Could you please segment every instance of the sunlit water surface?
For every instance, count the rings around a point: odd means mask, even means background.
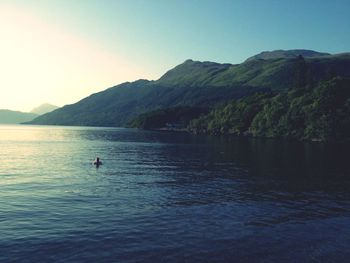
[[[167,133],[111,128],[60,127],[19,126],[0,126],[0,262],[346,262],[350,260],[350,144],[299,143],[274,140],[199,137],[177,133]],[[100,156],[104,164],[97,169],[90,163],[96,156]]]

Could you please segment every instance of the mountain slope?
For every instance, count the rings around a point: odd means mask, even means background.
[[[190,86],[204,86],[211,82],[216,76],[225,71],[233,65],[229,64],[222,64],[211,62],[203,62],[195,61],[188,59],[184,63],[179,65],[165,73],[160,79],[156,81],[156,85],[157,84],[165,86],[183,85]]]
[[[350,77],[350,54],[345,54],[305,58],[299,57],[288,59],[251,60],[238,65],[224,64],[188,60],[166,73],[157,81],[140,80],[132,83],[124,83],[92,95],[74,104],[65,106],[52,112],[42,115],[29,123],[35,124],[72,125],[105,126],[123,126],[140,114],[150,111],[165,108],[180,106],[213,107],[219,103],[249,95],[258,91],[272,91],[277,92],[299,86],[317,83],[321,80],[329,79],[334,76]]]
[[[141,80],[131,83],[124,83],[101,92],[93,94],[77,103],[65,106],[52,112],[42,115],[29,123],[34,124],[64,125],[111,126],[119,126],[124,125],[140,114],[153,110],[184,105],[209,106],[214,106],[216,102],[226,101],[233,98],[237,98],[263,89],[260,88],[248,87],[239,88],[221,87],[216,88],[210,87],[188,87],[184,86],[176,87],[166,87],[157,85],[150,81]]]
[[[0,123],[5,124],[18,124],[23,122],[27,122],[32,120],[39,115],[32,113],[27,113],[18,111],[14,111],[2,109],[0,111]]]
[[[261,59],[265,60],[269,59],[290,58],[295,58],[299,56],[300,55],[304,57],[304,58],[308,58],[324,56],[331,55],[328,53],[323,53],[314,51],[312,50],[296,49],[294,50],[284,50],[266,51],[262,52],[247,59],[246,61],[256,60]]]
[[[46,104],[41,104],[41,105],[31,110],[30,112],[36,114],[41,115],[52,111],[58,108],[60,108],[56,106],[51,104],[45,103]]]

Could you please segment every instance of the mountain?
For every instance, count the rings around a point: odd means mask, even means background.
[[[207,61],[205,62],[194,61],[190,59],[188,60],[165,73],[160,79],[155,82],[159,85],[166,86],[182,85],[183,86],[205,86],[213,80],[216,76],[230,68],[233,64],[221,64]]]
[[[295,58],[299,56],[300,55],[306,58],[328,56],[332,54],[317,52],[312,50],[296,49],[294,50],[284,50],[266,51],[262,52],[247,59],[246,61],[257,60],[261,59],[265,60],[269,59],[290,58]]]
[[[27,122],[32,120],[39,115],[32,113],[28,113],[17,111],[5,110],[7,109],[1,109],[0,112],[0,123],[3,124],[18,124],[23,122]]]
[[[41,115],[52,111],[59,108],[60,107],[51,104],[45,103],[31,110],[30,112],[36,114]]]
[[[301,57],[251,60],[236,65],[188,60],[165,73],[161,78],[155,81],[141,80],[121,84],[91,95],[74,104],[68,105],[49,113],[40,116],[28,123],[35,124],[66,125],[105,126],[124,126],[140,114],[160,109],[182,106],[191,106],[203,108],[210,108],[233,99],[238,99],[259,92],[279,92],[301,86],[317,84],[320,80],[326,80],[335,76],[350,77],[350,53],[334,55],[328,55],[313,57]]]

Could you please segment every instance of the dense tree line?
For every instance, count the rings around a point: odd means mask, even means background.
[[[270,93],[257,94],[237,100],[231,102],[215,109],[206,115],[191,121],[189,126],[189,130],[194,133],[217,134],[225,134],[248,135],[260,137],[279,137],[306,140],[329,140],[333,139],[338,140],[350,138],[350,79],[337,77],[330,80],[321,82],[313,87],[309,85],[301,86],[301,84],[297,85],[294,89],[276,94]],[[305,82],[303,78],[300,82]]]
[[[158,129],[162,128],[173,129],[186,129],[192,119],[194,119],[206,114],[210,111],[205,108],[192,107],[186,106],[175,107],[171,108],[161,109],[142,114],[131,122],[130,122],[128,126],[131,127],[145,129]]]

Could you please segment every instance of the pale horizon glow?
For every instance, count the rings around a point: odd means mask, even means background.
[[[260,52],[281,49],[308,49],[335,54],[350,51],[350,0],[317,1],[291,0],[219,0],[117,0],[0,0],[0,92],[0,108],[27,112],[44,103],[48,103],[60,106],[74,103],[92,94],[124,82],[140,79],[156,80],[168,70],[188,59],[237,64]]]
[[[54,24],[49,23],[17,7],[6,5],[1,5],[0,12],[0,30],[1,34],[0,51],[1,92],[0,101],[0,109],[7,109],[27,112],[44,103],[49,103],[60,107],[66,104],[74,103],[93,93],[100,91],[126,81],[132,81],[144,77],[153,75],[143,69],[129,63],[127,59],[121,54],[113,53],[107,51],[88,40],[73,34]]]

